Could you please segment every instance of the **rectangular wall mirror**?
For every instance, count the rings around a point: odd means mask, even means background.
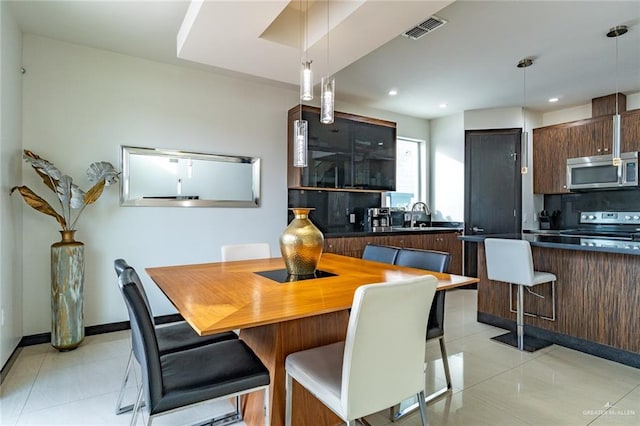
[[[121,146],[121,163],[122,177],[120,187],[120,201],[122,206],[170,206],[193,207],[260,207],[260,159],[256,157],[235,156],[189,152],[174,150]]]

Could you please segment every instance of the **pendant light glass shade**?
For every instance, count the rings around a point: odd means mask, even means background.
[[[303,61],[301,70],[300,87],[300,99],[304,101],[308,101],[313,100],[313,74],[311,69],[311,65],[312,61]]]
[[[307,156],[308,134],[308,121],[300,119],[294,121],[293,159],[293,167],[307,167]]]
[[[525,112],[526,106],[526,69],[533,64],[533,58],[524,58],[517,63],[517,68],[523,68],[523,103],[522,112],[523,124],[521,138],[521,174],[528,174],[529,158],[529,142],[528,133],[526,130],[526,116]]]
[[[620,116],[618,113],[613,116],[613,137],[612,158],[613,166],[619,166],[621,163],[621,156],[620,149],[621,123]],[[617,93],[616,96],[617,99]]]
[[[529,154],[528,132],[524,131],[522,132],[521,147],[522,157],[521,174],[528,174]]]
[[[321,123],[326,124],[330,124],[334,122],[334,113],[335,91],[335,80],[333,76],[328,77],[323,77],[321,81],[321,112],[320,119]]]

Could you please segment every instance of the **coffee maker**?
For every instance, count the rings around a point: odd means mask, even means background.
[[[390,209],[387,207],[380,207],[378,208],[371,208],[367,209],[367,213],[366,218],[364,225],[366,231],[372,232],[376,232],[391,231],[391,218]]]

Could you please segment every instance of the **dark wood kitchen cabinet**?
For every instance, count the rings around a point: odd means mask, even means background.
[[[459,234],[456,232],[450,232],[446,233],[425,233],[391,234],[371,235],[355,237],[337,237],[325,238],[324,252],[333,253],[360,258],[367,244],[387,245],[404,248],[431,249],[429,250],[445,251],[452,255],[448,273],[458,274],[462,274],[462,242],[457,238]]]
[[[596,118],[575,122],[569,128],[569,139],[567,143],[567,158],[571,158],[611,154],[613,129],[613,120],[612,116],[604,116]]]
[[[640,109],[635,109],[621,114],[621,152],[636,152],[640,151]]]
[[[349,190],[390,191],[395,190],[396,159],[396,124],[388,121],[339,112],[335,112],[335,119],[333,124],[322,124],[319,120],[320,108],[302,106],[302,115],[299,105],[288,111],[288,188],[315,188]],[[292,166],[293,140],[293,123],[301,117],[308,122],[308,167],[298,168]]]
[[[533,167],[534,193],[549,194],[560,194],[569,192],[566,188],[566,160],[570,158],[612,154],[613,117],[610,115],[533,129]],[[640,151],[640,110],[632,110],[621,114],[621,152],[627,152]]]
[[[539,128],[533,130],[533,179],[534,193],[549,194],[556,194],[569,192],[566,188],[566,167],[567,149],[569,129],[563,126],[550,126]]]

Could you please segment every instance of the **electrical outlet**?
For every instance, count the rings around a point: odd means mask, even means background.
[[[356,219],[355,221],[355,214],[350,214],[349,217],[350,223],[353,223],[351,224],[355,223]]]

